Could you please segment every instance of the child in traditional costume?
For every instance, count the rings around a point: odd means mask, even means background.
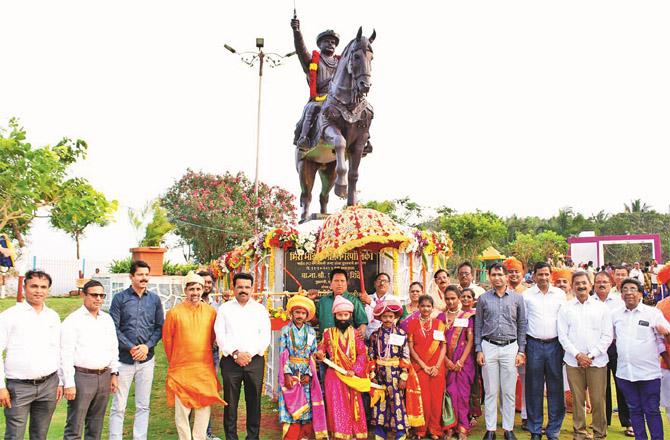
[[[282,328],[280,339],[280,366],[278,376],[280,387],[278,400],[279,418],[283,426],[283,440],[296,440],[306,438],[326,439],[327,435],[325,412],[321,388],[313,355],[317,349],[316,332],[307,322],[313,319],[315,314],[315,306],[312,300],[304,296],[295,295],[288,301],[286,309],[291,318],[291,323]]]
[[[330,439],[335,440],[368,439],[366,418],[361,393],[370,391],[370,381],[367,375],[367,350],[362,337],[353,327],[352,319],[354,308],[353,303],[339,294],[333,301],[332,312],[335,318],[335,326],[325,330],[315,358],[324,361],[328,367],[325,374],[326,409],[328,430]]]
[[[412,364],[417,374],[422,392],[422,396],[425,424],[416,430],[417,435],[423,439],[428,431],[433,439],[441,438],[443,431],[441,423],[443,402],[445,390],[445,380],[444,359],[446,350],[445,339],[445,325],[443,321],[433,317],[433,298],[428,295],[424,295],[419,298],[419,307],[420,315],[418,319],[410,321],[408,325],[408,339]]]
[[[458,289],[447,289],[445,296],[445,302],[447,306],[446,335],[446,353],[445,362],[447,371],[446,384],[446,391],[450,397],[454,415],[454,420],[451,425],[445,426],[449,437],[451,437],[452,429],[457,429],[459,440],[466,440],[471,428],[469,418],[471,389],[475,374],[475,364],[472,352],[474,337],[474,310],[462,311]]]
[[[410,363],[410,357],[406,332],[395,325],[404,310],[398,301],[391,299],[386,301],[378,303],[373,311],[374,317],[382,322],[382,326],[371,335],[369,345],[372,378],[373,382],[384,387],[385,398],[379,400],[373,405],[371,425],[375,426],[375,440],[387,439],[387,431],[395,431],[395,440],[405,440],[409,426],[420,426],[424,424],[418,379]]]

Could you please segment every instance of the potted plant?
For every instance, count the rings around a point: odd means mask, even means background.
[[[140,242],[138,247],[130,249],[133,261],[142,260],[148,263],[151,269],[149,275],[156,276],[163,275],[163,265],[164,255],[167,250],[164,246],[165,236],[173,230],[174,226],[167,219],[166,211],[156,200],[151,206],[151,211],[153,214],[152,220],[146,226],[144,237]],[[135,213],[129,213],[134,226],[138,229],[143,223],[142,219]],[[144,209],[141,215],[146,215],[148,210]]]

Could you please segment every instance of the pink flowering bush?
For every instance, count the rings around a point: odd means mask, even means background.
[[[233,174],[227,172],[221,175],[198,172],[188,169],[186,173],[168,189],[161,202],[168,212],[168,218],[176,227],[175,233],[181,237],[186,244],[190,245],[195,258],[202,264],[213,260],[238,243],[252,236],[257,231],[280,225],[294,225],[297,217],[294,201],[295,197],[289,192],[277,186],[269,186],[259,181],[258,200],[254,195],[254,185],[243,173]]]

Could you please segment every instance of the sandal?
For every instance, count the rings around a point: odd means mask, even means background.
[[[635,437],[635,434],[633,429],[632,426],[630,427],[626,427],[626,429],[624,431],[624,435],[628,437]]]

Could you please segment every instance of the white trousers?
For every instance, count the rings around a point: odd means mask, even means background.
[[[667,418],[670,422],[670,370],[662,369],[661,389],[660,394],[660,406],[665,408]]]
[[[210,406],[194,409],[185,407],[177,396],[175,396],[175,422],[178,434],[179,440],[207,440],[206,433],[210,416],[211,408]],[[189,416],[192,410],[194,413],[194,420],[192,434],[189,422]]]
[[[482,350],[485,360],[482,370],[482,376],[485,393],[485,423],[488,431],[496,431],[497,425],[497,405],[499,394],[501,397],[502,407],[501,409],[503,430],[513,431],[515,411],[515,395],[517,375],[517,369],[515,364],[518,351],[518,346],[516,342],[503,347],[492,344],[486,341],[482,341]]]
[[[110,412],[109,423],[109,440],[122,440],[123,425],[129,390],[134,379],[135,383],[135,404],[136,408],[134,420],[133,433],[133,440],[147,440],[147,434],[149,419],[150,398],[154,372],[155,358],[143,363],[136,362],[132,365],[121,363],[119,367],[118,388],[117,392],[113,394],[113,398]]]

